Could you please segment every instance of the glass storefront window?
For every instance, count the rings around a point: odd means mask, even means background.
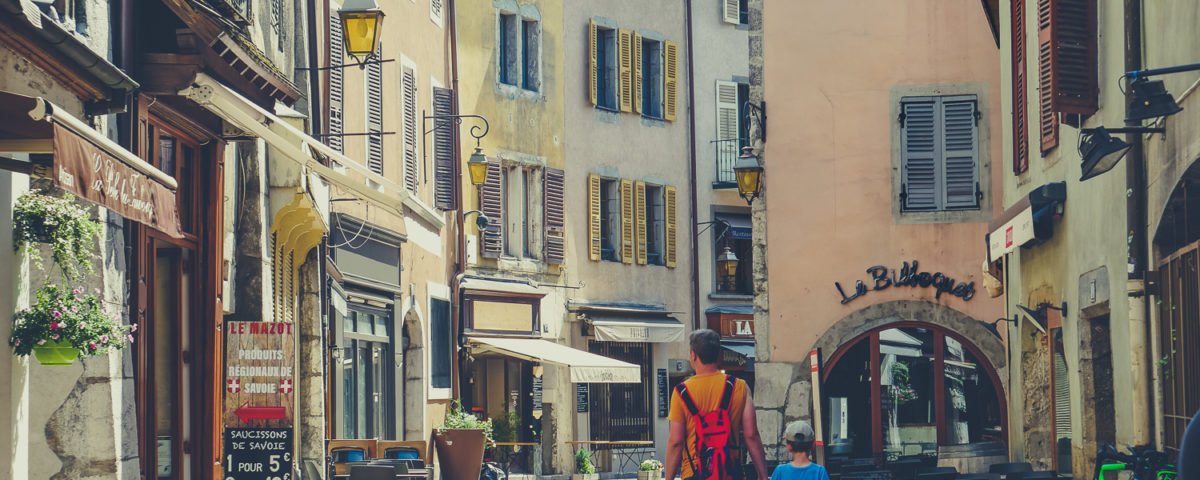
[[[881,425],[884,453],[891,457],[936,453],[937,439],[937,424],[935,419],[934,384],[934,365],[935,361],[933,331],[916,328],[887,329],[879,333],[880,391]]]
[[[340,399],[341,408],[339,429],[343,438],[365,438],[394,439],[396,429],[394,425],[397,369],[389,359],[397,347],[388,334],[391,330],[392,318],[388,311],[351,303],[342,323],[341,346],[342,375]]]

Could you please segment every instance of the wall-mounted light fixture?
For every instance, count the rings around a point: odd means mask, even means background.
[[[1024,312],[1033,325],[1042,333],[1046,333],[1048,320],[1047,311],[1051,309],[1058,311],[1065,317],[1068,303],[1064,302],[1059,307],[1046,302],[1038,303],[1037,309],[1031,309],[1022,305],[1016,305],[1017,308]]]
[[[460,125],[463,118],[474,118],[481,121],[483,125],[472,125],[469,134],[476,139],[476,148],[469,158],[467,164],[468,173],[472,185],[479,187],[485,184],[488,166],[486,157],[482,151],[480,141],[490,130],[490,126],[486,118],[480,115],[471,114],[447,115],[423,115],[423,123],[432,120],[454,120],[450,122],[444,122],[437,124],[432,128],[424,131],[424,136],[440,128],[447,128],[451,125]]]
[[[739,195],[752,205],[754,199],[760,196],[763,170],[758,158],[753,153],[753,147],[746,146],[734,165],[733,169],[735,174],[737,185]]]
[[[1152,133],[1163,133],[1166,129],[1147,127],[1132,127],[1112,128],[1099,127],[1095,128],[1082,129],[1078,149],[1081,159],[1081,181],[1087,180],[1111,170],[1124,156],[1131,146],[1123,140],[1111,136],[1112,133],[1133,133],[1137,134]]]
[[[381,35],[381,30],[384,13],[378,6],[375,0],[347,0],[337,12],[342,26],[346,54],[358,60],[360,67],[365,67],[367,60],[374,56],[377,50]]]
[[[1200,70],[1200,63],[1133,71],[1125,73],[1124,78],[1129,79],[1129,89],[1127,94],[1126,121],[1130,122],[1172,115],[1182,110],[1177,104],[1174,98],[1166,91],[1162,81],[1149,81],[1147,77],[1166,74]]]
[[[739,260],[737,256],[732,252],[729,246],[725,246],[721,254],[717,257],[716,261],[718,273],[721,284],[725,286],[725,290],[733,290],[736,283],[736,277]]]

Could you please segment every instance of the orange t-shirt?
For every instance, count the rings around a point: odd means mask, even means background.
[[[714,411],[718,408],[724,389],[725,375],[718,371],[710,374],[698,375],[689,378],[683,382],[701,414]],[[672,390],[670,409],[668,421],[685,423],[686,430],[685,451],[681,465],[681,477],[687,479],[693,475],[691,462],[698,462],[696,447],[697,443],[696,430],[692,416],[676,390]],[[740,446],[743,442],[741,428],[742,416],[748,389],[744,380],[735,379],[734,388],[730,403],[729,411],[731,427],[730,445]],[[726,460],[732,462],[741,462],[737,457]]]

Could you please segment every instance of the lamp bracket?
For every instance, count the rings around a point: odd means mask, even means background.
[[[335,65],[323,67],[296,67],[295,70],[304,71],[322,71],[340,69],[346,68],[354,66],[362,68],[371,64],[381,64],[395,61],[395,59],[378,59],[376,60],[369,60],[359,63],[354,63],[339,65]]]
[[[760,140],[765,142],[767,137],[766,120],[767,120],[765,100],[756,105],[748,100],[743,105],[743,114],[748,125],[753,125],[752,120],[755,120],[760,129]]]
[[[1086,134],[1094,134],[1102,129],[1108,133],[1113,134],[1143,134],[1152,133],[1165,134],[1165,128],[1161,127],[1145,127],[1133,126],[1131,127],[1119,127],[1109,128],[1105,127],[1093,128],[1085,128],[1080,130],[1081,133]]]
[[[473,125],[470,131],[470,135],[477,140],[477,147],[481,138],[487,135],[490,130],[489,124],[486,118],[481,115],[473,114],[443,114],[441,115],[423,115],[423,125],[430,120],[437,120],[454,119],[453,125],[458,125],[462,123],[462,119],[467,118],[474,118],[482,121],[482,128],[478,125]],[[424,131],[424,136],[442,127],[435,125],[432,129],[428,129]]]
[[[1187,64],[1169,67],[1131,71],[1124,74],[1132,81],[1136,81],[1139,79],[1157,75],[1176,73],[1200,70],[1200,63]]]
[[[715,221],[701,222],[697,223],[696,226],[706,225],[706,226],[695,234],[698,237],[714,225],[720,225],[722,228],[717,240],[718,242],[723,239],[732,227],[726,220],[713,220]]]

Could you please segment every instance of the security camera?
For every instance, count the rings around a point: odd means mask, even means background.
[[[489,224],[489,218],[481,213],[477,216],[476,221],[477,227],[481,230],[486,229]]]

